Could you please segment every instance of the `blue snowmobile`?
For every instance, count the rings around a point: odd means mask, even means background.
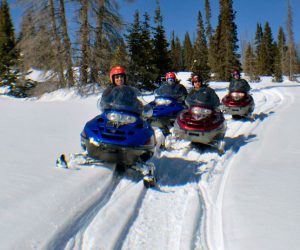
[[[169,132],[169,130],[173,125],[178,113],[187,108],[184,103],[185,93],[183,95],[181,91],[177,89],[183,85],[170,85],[166,84],[158,88],[155,92],[155,100],[147,105],[153,109],[153,114],[150,119],[152,127],[153,126],[159,127],[166,136]]]
[[[152,110],[144,107],[140,101],[136,98],[138,90],[126,85],[113,87],[105,96],[104,94],[98,104],[101,114],[86,123],[81,134],[81,147],[86,151],[87,158],[116,164],[116,170],[120,172],[126,171],[127,168],[131,168],[141,173],[144,177],[144,183],[146,187],[151,187],[155,186],[156,182],[154,175],[154,165],[147,163],[154,153],[156,142],[154,131],[147,120],[152,114]]]

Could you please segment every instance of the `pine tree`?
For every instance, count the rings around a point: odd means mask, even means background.
[[[91,10],[96,20],[96,27],[91,27],[90,38],[90,44],[89,48],[90,58],[89,62],[90,66],[90,77],[92,82],[99,82],[104,85],[107,81],[106,77],[109,73],[110,69],[115,66],[109,61],[115,56],[114,52],[119,49],[123,46],[124,41],[120,33],[123,26],[123,22],[118,12],[119,8],[117,2],[114,0],[92,0]],[[126,62],[121,63],[117,65],[121,65],[125,66]]]
[[[183,69],[187,71],[191,71],[192,70],[193,60],[193,46],[191,42],[190,37],[188,32],[186,32],[185,35],[183,46],[183,65]]]
[[[275,57],[274,51],[274,47],[272,33],[271,29],[268,22],[266,22],[263,34],[262,41],[261,53],[262,67],[262,74],[265,75],[271,76],[274,72],[274,55]]]
[[[240,69],[239,55],[237,52],[238,48],[237,41],[238,43],[237,34],[237,27],[234,21],[235,17],[235,12],[233,9],[233,0],[220,0],[220,12],[218,20],[218,24],[212,40],[210,52],[210,65],[214,74],[217,80],[228,80],[231,78],[231,74],[234,69]]]
[[[57,24],[56,15],[56,10],[54,0],[49,0],[49,10],[50,14],[51,28],[52,36],[54,40],[54,57],[57,58],[57,64],[52,66],[54,66],[54,71],[58,73],[59,85],[61,87],[66,87],[66,81],[64,75],[64,67],[62,46]]]
[[[146,12],[144,15],[144,20],[141,29],[141,39],[140,46],[141,62],[139,66],[140,79],[138,80],[142,83],[142,87],[145,89],[151,90],[155,88],[154,83],[155,80],[158,76],[158,70],[154,62],[153,55],[153,46],[151,38],[150,24],[150,18],[149,16]]]
[[[80,14],[80,49],[81,53],[80,70],[80,79],[81,85],[84,85],[88,83],[88,77],[89,57],[88,48],[89,28],[88,15],[89,5],[89,1],[87,0],[80,0],[81,5]]]
[[[274,44],[274,56],[275,54],[274,63],[274,74],[273,81],[278,82],[282,82],[283,80],[282,76],[281,63],[281,57],[279,47],[278,48],[276,41]]]
[[[255,54],[252,47],[250,43],[248,43],[245,54],[245,60],[244,71],[247,76],[249,76],[251,82],[258,81],[259,81],[259,77],[257,73],[256,64],[256,59]]]
[[[154,59],[154,63],[159,71],[159,76],[163,76],[166,72],[170,71],[171,63],[170,55],[168,49],[169,44],[168,43],[165,35],[165,31],[163,25],[163,18],[161,15],[160,8],[158,4],[157,3],[157,7],[155,11],[155,16],[154,21],[156,25],[154,28],[153,40],[152,40],[154,48],[154,54],[153,52]]]
[[[10,14],[9,6],[7,0],[3,0],[0,7],[0,80],[6,82],[12,82],[16,80],[16,77],[12,71],[12,67],[17,63],[18,56],[18,52],[16,49],[16,43],[13,24]]]
[[[197,37],[194,46],[194,51],[193,58],[194,62],[192,70],[195,74],[199,74],[204,80],[206,80],[210,78],[210,71],[208,65],[208,51],[207,44],[205,36],[205,32],[203,24],[202,16],[200,10],[198,13],[198,18]]]
[[[125,68],[127,69],[128,67],[129,60],[127,52],[125,43],[122,41],[121,40],[119,46],[118,44],[113,54],[113,56],[110,63],[110,68],[112,68],[116,66],[117,65],[121,65]]]
[[[213,33],[214,33],[213,29],[211,25],[210,18],[211,20],[211,11],[210,4],[209,0],[205,0],[205,7],[206,27],[206,38],[208,42],[208,64],[210,68],[214,71],[218,70],[217,69],[217,60],[216,56],[218,52],[217,51],[217,47],[218,47],[216,39],[217,39],[217,33],[215,37],[213,37]]]
[[[33,44],[34,48],[33,48],[36,53],[37,54],[32,54],[34,58],[32,62],[32,66],[36,66],[38,69],[51,70],[54,68],[56,68],[53,64],[56,62],[55,57],[53,51],[55,51],[55,47],[51,41],[52,36],[50,31],[47,28],[47,24],[41,21],[42,22],[37,23],[36,32],[37,35],[33,38]],[[45,44],[49,44],[48,45],[52,50],[45,49]]]
[[[280,57],[281,70],[284,75],[287,75],[288,73],[288,67],[286,63],[286,53],[288,49],[288,47],[286,45],[286,37],[285,35],[282,27],[280,27],[278,33],[278,41],[277,39],[279,57]]]
[[[27,74],[26,70],[32,67],[36,67],[40,69],[51,70],[51,78],[48,78],[48,82],[52,82],[51,86],[58,87],[66,87],[66,81],[64,72],[67,59],[64,56],[64,44],[61,35],[61,26],[58,9],[56,5],[58,1],[50,0],[18,0],[17,2],[24,10],[24,14],[21,28],[22,36],[18,45],[21,50],[23,66],[21,67],[25,70],[24,74]],[[27,18],[29,14],[31,21]],[[42,59],[46,56],[47,60]],[[32,30],[36,32],[33,34]],[[41,46],[42,40],[44,42]]]
[[[66,83],[67,87],[69,87],[73,86],[75,82],[74,81],[73,65],[72,54],[71,43],[70,38],[68,32],[66,15],[65,6],[65,1],[63,0],[59,0],[59,16],[61,21],[62,33],[63,38],[62,41],[62,46],[64,54],[64,59],[66,67]]]
[[[255,43],[255,47],[256,61],[256,65],[257,73],[261,75],[263,71],[262,51],[262,45],[263,31],[261,25],[262,24],[257,24],[256,28]]]
[[[18,48],[21,52],[21,61],[20,65],[22,69],[24,75],[32,68],[44,70],[50,70],[53,72],[57,72],[53,69],[56,69],[57,59],[54,52],[55,50],[51,32],[49,26],[48,19],[45,18],[36,20],[40,21],[34,21],[38,17],[34,10],[31,9],[26,11],[25,15],[22,18],[20,28],[20,32],[18,40]],[[45,43],[47,45],[45,48]]]
[[[213,30],[212,29],[210,18],[211,20],[211,10],[209,0],[205,0],[205,15],[206,23],[205,21],[206,29],[205,27],[206,33],[206,39],[207,37],[208,41],[210,41],[212,34]]]
[[[221,78],[220,76],[220,72],[222,72],[222,63],[221,65],[222,59],[220,53],[220,45],[221,33],[221,29],[218,25],[214,33],[209,42],[208,59],[209,66],[211,70],[212,74],[212,78],[215,80],[220,80]]]
[[[183,69],[182,50],[179,38],[178,37],[177,35],[175,38],[175,34],[173,30],[172,34],[171,45],[171,50],[170,52],[172,64],[171,69],[171,71],[178,71],[183,70]]]
[[[35,30],[35,26],[32,20],[32,11],[27,13],[26,14],[26,15],[22,17],[22,20],[20,26],[20,31],[19,35],[17,39],[18,44],[17,46],[20,51],[22,51],[23,47],[28,49],[24,49],[24,51],[33,51],[33,47],[32,44],[31,39],[27,39],[30,37],[34,37],[36,32]],[[30,56],[34,53],[22,53],[21,55],[20,53],[19,67],[21,72],[27,72],[32,65],[31,62],[34,57]],[[26,77],[22,73],[21,77],[24,82],[25,78]]]
[[[287,23],[288,43],[288,50],[286,54],[287,55],[287,59],[289,71],[288,74],[289,80],[293,81],[297,78],[295,78],[295,74],[297,73],[299,66],[297,60],[297,52],[295,46],[293,28],[293,17],[292,8],[290,2],[290,0],[288,0],[288,12]]]
[[[140,21],[139,13],[138,10],[135,14],[133,24],[131,24],[128,30],[127,41],[128,48],[130,60],[129,66],[130,78],[129,78],[133,83],[137,83],[141,84],[143,88],[150,89],[154,88],[153,82],[158,76],[158,70],[155,63],[152,40],[151,39],[150,25],[149,24],[150,20],[149,15],[145,12],[143,24]]]
[[[129,69],[128,71],[132,81],[137,83],[138,77],[138,70],[139,66],[141,63],[140,52],[141,36],[141,32],[140,15],[138,11],[136,11],[134,15],[134,19],[133,23],[129,25],[128,31],[128,35],[126,35],[128,49],[130,61],[129,64]]]

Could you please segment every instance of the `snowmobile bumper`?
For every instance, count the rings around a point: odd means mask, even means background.
[[[146,145],[138,147],[126,147],[110,144],[98,142],[91,138],[89,139],[82,139],[82,143],[85,145],[89,156],[95,159],[107,162],[112,163],[127,165],[131,165],[135,164],[138,160],[146,161],[152,157],[154,150],[155,145]]]
[[[245,107],[229,106],[223,105],[219,108],[221,109],[223,113],[232,115],[247,116],[247,115],[252,113],[254,109],[253,105],[243,106]]]
[[[194,143],[199,143],[212,146],[217,145],[218,142],[224,138],[226,130],[226,123],[222,123],[220,126],[212,130],[208,131],[193,130],[185,129],[180,127],[177,121],[175,121],[174,126],[174,132],[175,136],[180,138],[183,139],[188,140]]]

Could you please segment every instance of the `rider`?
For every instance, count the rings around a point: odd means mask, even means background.
[[[168,72],[165,77],[166,81],[166,82],[161,85],[155,92],[155,94],[160,96],[162,95],[166,95],[170,94],[172,95],[171,97],[175,99],[179,102],[184,102],[185,99],[187,95],[187,91],[185,87],[181,84],[179,82],[176,78],[176,76],[174,72]]]
[[[232,92],[236,91],[245,92],[249,92],[251,88],[249,84],[245,79],[241,79],[241,75],[239,71],[238,70],[234,70],[232,74],[233,79],[230,82],[229,87],[229,91]]]
[[[100,101],[99,106],[105,109],[110,109],[112,105],[116,108],[119,104],[120,110],[127,105],[127,107],[131,107],[135,113],[141,114],[143,110],[143,106],[142,102],[138,100],[137,95],[138,97],[138,90],[134,88],[127,85],[126,82],[126,70],[122,67],[118,66],[111,69],[110,74],[110,78],[111,84],[107,87],[103,93]]]
[[[220,100],[218,96],[213,89],[209,87],[207,83],[204,83],[202,78],[199,74],[194,74],[191,79],[193,87],[194,87],[189,93],[187,96],[185,101],[188,106],[190,106],[194,105],[198,103],[202,103],[209,106],[214,109],[218,108],[220,104]]]

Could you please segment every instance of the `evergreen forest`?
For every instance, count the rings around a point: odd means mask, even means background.
[[[205,81],[230,81],[232,70],[242,70],[250,81],[259,81],[259,76],[272,76],[274,80],[280,82],[284,74],[294,81],[299,71],[299,55],[294,41],[293,26],[293,9],[288,0],[287,23],[286,28],[280,27],[276,34],[272,31],[269,23],[257,23],[255,37],[250,41],[244,41],[241,48],[237,33],[236,12],[233,8],[233,0],[220,0],[217,25],[213,27],[211,23],[212,14],[209,0],[204,0],[204,11],[200,12],[200,6],[195,22],[197,26],[194,39],[187,31],[182,42],[174,31],[167,35],[164,26],[164,16],[161,10],[159,1],[156,1],[155,13],[141,13],[137,11],[133,14],[133,23],[125,24],[120,13],[119,5],[117,0],[76,0],[72,1],[58,0],[17,0],[17,6],[23,9],[20,26],[20,31],[16,34],[7,0],[1,0],[0,9],[0,86],[11,84],[25,85],[26,76],[33,69],[49,72],[49,76],[40,91],[45,92],[61,88],[77,87],[80,91],[87,85],[105,86],[109,81],[109,72],[111,68],[118,65],[126,68],[129,83],[143,89],[154,89],[155,85],[166,72],[190,71],[201,75]],[[69,19],[67,10],[71,10],[74,16]]]

